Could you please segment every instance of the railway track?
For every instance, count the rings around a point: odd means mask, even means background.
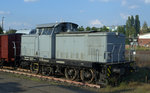
[[[0,69],[0,71],[4,72],[17,74],[22,75],[33,77],[36,77],[41,79],[50,80],[62,82],[64,82],[75,85],[85,86],[95,88],[101,88],[101,86],[100,85],[92,84],[85,83],[81,82],[68,80],[66,79],[58,78],[50,76],[45,76],[37,74],[31,73],[31,71],[26,69],[23,69],[19,68],[15,70],[13,68],[9,67],[3,67],[3,69]]]

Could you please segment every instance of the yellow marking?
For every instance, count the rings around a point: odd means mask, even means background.
[[[107,69],[110,74],[111,74],[111,73],[110,69]]]
[[[38,63],[35,63],[33,64],[38,66]]]
[[[38,69],[39,64],[37,63],[33,63],[34,69],[35,70],[37,71]],[[37,66],[36,68],[34,67]]]
[[[37,71],[39,69],[33,69]]]
[[[130,66],[133,66],[133,63],[130,63]]]
[[[108,67],[111,69],[111,66]]]
[[[108,78],[110,75],[108,72],[107,74]]]

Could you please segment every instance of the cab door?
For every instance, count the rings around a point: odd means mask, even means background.
[[[41,30],[43,31],[42,32],[39,36],[39,57],[44,58],[53,58],[52,45],[52,37],[51,32],[52,34],[52,28],[45,28]]]

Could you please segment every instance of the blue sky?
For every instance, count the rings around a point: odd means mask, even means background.
[[[115,25],[124,25],[126,22],[127,17],[131,15],[135,16],[137,14],[140,16],[141,26],[145,20],[150,26],[150,0],[0,0],[0,20],[1,22],[3,16],[5,17],[4,22],[4,29],[6,30],[9,28],[17,29],[34,28],[38,24],[64,21],[74,22],[85,27],[88,26],[93,26],[100,27],[104,25],[108,26]]]

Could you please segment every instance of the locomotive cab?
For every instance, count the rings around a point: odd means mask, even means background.
[[[69,32],[73,32],[77,31],[77,29],[78,25],[74,23],[68,22],[63,22],[59,23],[53,23],[43,24],[37,25],[36,29],[37,30],[31,31],[29,35],[23,35],[22,37],[22,41],[21,56],[37,57],[46,58],[50,58],[55,59],[55,53],[56,47],[55,49],[56,45],[55,47],[56,39],[56,34]],[[30,42],[30,46],[29,44]]]
[[[73,23],[67,22],[60,22],[62,23],[57,23],[43,24],[37,25],[37,28],[29,32],[31,33],[28,34],[32,35],[36,34],[41,35],[50,35],[54,34],[52,33],[57,34],[61,32],[76,32],[77,30],[78,25]]]
[[[37,30],[36,34],[43,35],[48,35],[57,34],[61,32],[73,32],[77,31],[77,29],[78,25],[73,23],[67,22],[60,22],[62,23],[57,23],[43,24],[37,25]]]
[[[73,32],[77,31],[77,25],[69,23],[63,23],[65,24],[61,24],[61,26],[57,28],[60,29],[60,32]]]

